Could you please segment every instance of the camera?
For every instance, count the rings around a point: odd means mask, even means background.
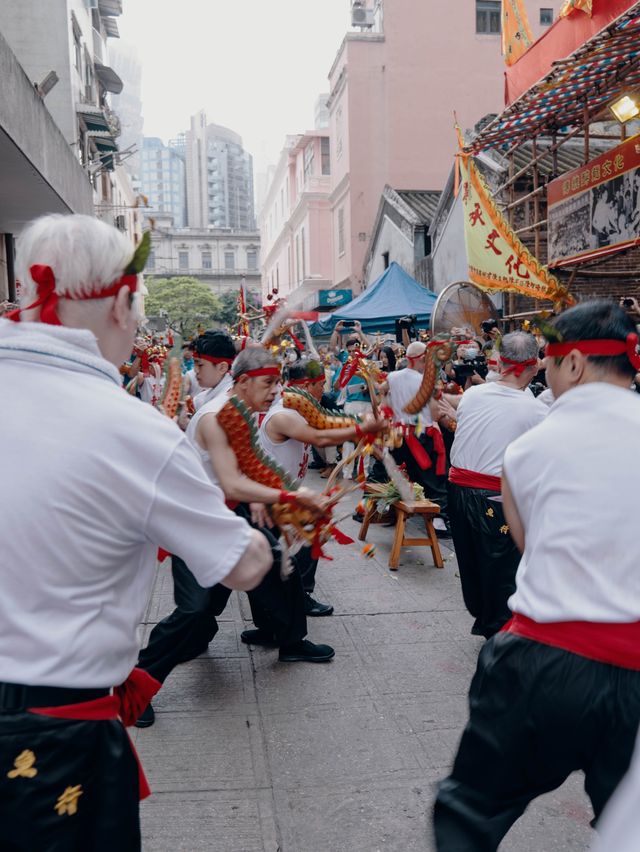
[[[485,320],[481,322],[481,329],[484,334],[489,334],[498,327],[498,323],[496,319],[491,318]]]
[[[634,304],[633,299],[629,298],[625,298],[622,300],[622,304],[624,307],[629,309],[634,307]]]
[[[488,367],[485,355],[477,355],[473,357],[464,357],[458,362],[453,362],[452,365],[455,375],[455,380],[462,387],[475,372],[484,380],[488,373]]]
[[[534,397],[538,397],[540,394],[546,390],[546,385],[543,383],[538,381],[534,381],[529,384],[529,389],[534,396]]]
[[[341,324],[343,328],[351,328],[355,327],[355,321],[353,320],[342,320]]]
[[[399,344],[403,342],[403,331],[406,330],[410,339],[417,339],[417,315],[406,315],[395,320],[395,326],[396,340]]]

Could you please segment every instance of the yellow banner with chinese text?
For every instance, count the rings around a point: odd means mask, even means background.
[[[533,41],[533,36],[528,19],[527,13],[522,0],[502,0],[502,51],[507,65],[511,66],[518,60],[531,45]]]
[[[458,157],[461,173],[461,186],[465,226],[465,235],[470,281],[488,292],[515,292],[537,299],[551,301],[558,304],[571,304],[575,301],[556,277],[530,253],[511,228],[494,201],[483,178],[470,155],[460,153]]]
[[[559,13],[559,17],[568,17],[572,12],[580,10],[586,13],[590,17],[592,17],[592,0],[567,0]]]

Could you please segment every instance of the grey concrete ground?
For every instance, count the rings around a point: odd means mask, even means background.
[[[333,618],[309,619],[309,638],[335,646],[335,661],[324,665],[278,663],[276,650],[248,649],[238,638],[250,619],[246,597],[234,594],[207,654],[175,670],[156,699],[156,726],[133,734],[154,794],[142,806],[144,852],[393,852],[431,852],[430,817],[436,782],[448,772],[467,713],[466,696],[481,641],[469,635],[470,619],[463,608],[453,552],[444,546],[445,570],[434,569],[428,549],[404,549],[398,573],[386,568],[393,529],[372,525],[368,540],[378,545],[374,559],[363,558],[359,545],[328,547],[335,561],[320,563],[316,597],[336,605]],[[503,852],[581,852],[589,848],[591,811],[577,774],[555,793],[541,798],[531,807],[502,844]],[[161,567],[145,625],[145,633],[173,607],[170,570]],[[360,527],[348,519],[340,526],[355,537]]]

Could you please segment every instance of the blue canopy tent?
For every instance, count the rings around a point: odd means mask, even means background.
[[[428,327],[436,296],[417,282],[396,263],[392,262],[382,275],[360,295],[346,306],[335,311],[324,320],[314,323],[310,328],[312,335],[321,336],[330,334],[339,320],[357,320],[361,322],[363,331],[371,333],[380,332],[384,333],[393,332],[395,328],[395,319],[407,315],[416,315],[420,327]]]

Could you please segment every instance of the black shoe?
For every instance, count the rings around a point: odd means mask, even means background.
[[[364,519],[364,515],[358,512],[354,512],[352,515],[352,519],[358,523],[362,523]]]
[[[153,725],[155,721],[155,713],[151,703],[149,703],[147,707],[139,717],[134,724],[135,727],[140,728],[145,728],[149,727]]]
[[[307,661],[305,662],[321,663],[330,661],[335,655],[334,649],[330,646],[323,644],[315,644],[308,640],[304,639],[292,645],[281,648],[279,654],[279,661],[284,662]]]
[[[326,462],[319,462],[314,460],[308,464],[307,469],[310,470],[324,470],[327,466]]]
[[[250,629],[242,632],[241,635],[241,641],[246,644],[267,647],[277,647],[278,643],[275,639],[274,635],[263,630],[259,629]]]
[[[316,617],[328,616],[332,615],[334,609],[332,605],[324,604],[317,601],[307,592],[305,595],[305,613],[307,616]]]

